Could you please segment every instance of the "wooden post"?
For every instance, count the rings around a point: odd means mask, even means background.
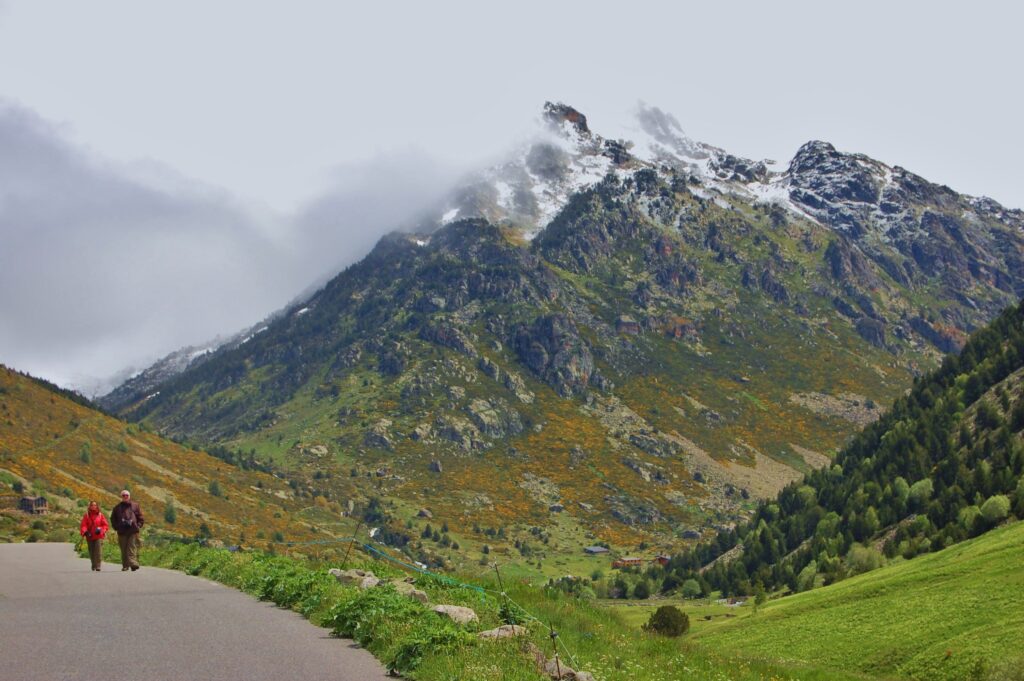
[[[554,655],[554,659],[556,666],[556,678],[560,680],[562,677],[560,667],[560,663],[557,645],[557,641],[558,633],[553,629],[553,625],[549,624],[549,629],[550,633],[549,635],[552,641]]]
[[[359,529],[363,523],[363,519],[360,519],[353,534],[352,540],[350,542],[342,563],[342,569],[347,569],[347,561],[353,545],[355,542],[355,537],[357,536]]]

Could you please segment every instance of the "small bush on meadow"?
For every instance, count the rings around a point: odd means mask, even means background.
[[[679,637],[686,633],[690,625],[688,616],[675,606],[667,605],[658,608],[643,627],[646,631],[670,637]]]
[[[880,552],[872,547],[857,544],[852,546],[847,555],[846,559],[848,570],[851,575],[871,571],[880,567],[883,563],[884,559]]]
[[[995,524],[1007,518],[1011,505],[1008,497],[1001,495],[995,495],[986,500],[981,509],[981,513],[985,520],[992,524]]]

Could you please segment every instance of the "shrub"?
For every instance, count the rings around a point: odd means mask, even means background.
[[[871,547],[856,544],[850,548],[846,560],[848,569],[851,574],[858,574],[874,570],[880,567],[883,562],[883,558],[880,552]]]
[[[702,589],[699,583],[696,579],[690,578],[685,581],[682,586],[682,595],[686,598],[696,598],[702,595]]]
[[[511,625],[521,625],[526,623],[530,616],[519,606],[511,600],[504,600],[499,609],[499,618],[504,624]]]
[[[651,616],[647,623],[643,627],[646,631],[670,637],[680,637],[688,631],[690,625],[688,616],[675,606],[668,605],[659,607]]]
[[[977,517],[981,515],[979,507],[975,505],[970,506],[966,506],[959,511],[958,518],[959,522],[963,528],[969,531],[971,530]]]
[[[797,577],[797,587],[798,591],[806,591],[813,588],[817,572],[817,563],[813,559],[808,565],[803,568]]]
[[[164,520],[169,524],[175,524],[176,520],[176,510],[172,502],[168,502],[165,507],[164,512]]]
[[[909,498],[912,503],[916,504],[918,508],[923,508],[927,501],[931,499],[934,491],[934,486],[931,479],[926,478],[916,482],[910,487],[909,494]]]
[[[1008,516],[1010,508],[1010,502],[1007,496],[1001,495],[995,495],[986,500],[981,509],[981,513],[985,520],[992,524],[1000,522]]]
[[[636,584],[633,591],[633,597],[636,599],[646,599],[650,597],[650,586],[646,579],[643,579]]]

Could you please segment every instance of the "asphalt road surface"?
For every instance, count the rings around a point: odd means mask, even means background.
[[[105,563],[102,572],[91,572],[88,560],[76,557],[70,544],[0,544],[0,681],[221,681],[375,681],[388,678],[380,663],[350,640],[331,638],[326,629],[316,627],[297,614],[257,600],[235,590],[179,572],[143,566],[138,572],[121,572],[119,565]]]

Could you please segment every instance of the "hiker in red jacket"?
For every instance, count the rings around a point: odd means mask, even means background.
[[[97,501],[91,501],[88,506],[87,511],[82,519],[80,529],[81,535],[86,539],[93,571],[100,571],[101,565],[102,542],[109,530],[109,526],[106,518],[100,511]]]
[[[139,569],[138,556],[140,541],[139,533],[144,524],[144,519],[139,503],[131,501],[129,490],[122,490],[121,495],[122,501],[112,509],[110,520],[112,526],[117,533],[122,563],[122,571],[130,570],[135,571]]]

